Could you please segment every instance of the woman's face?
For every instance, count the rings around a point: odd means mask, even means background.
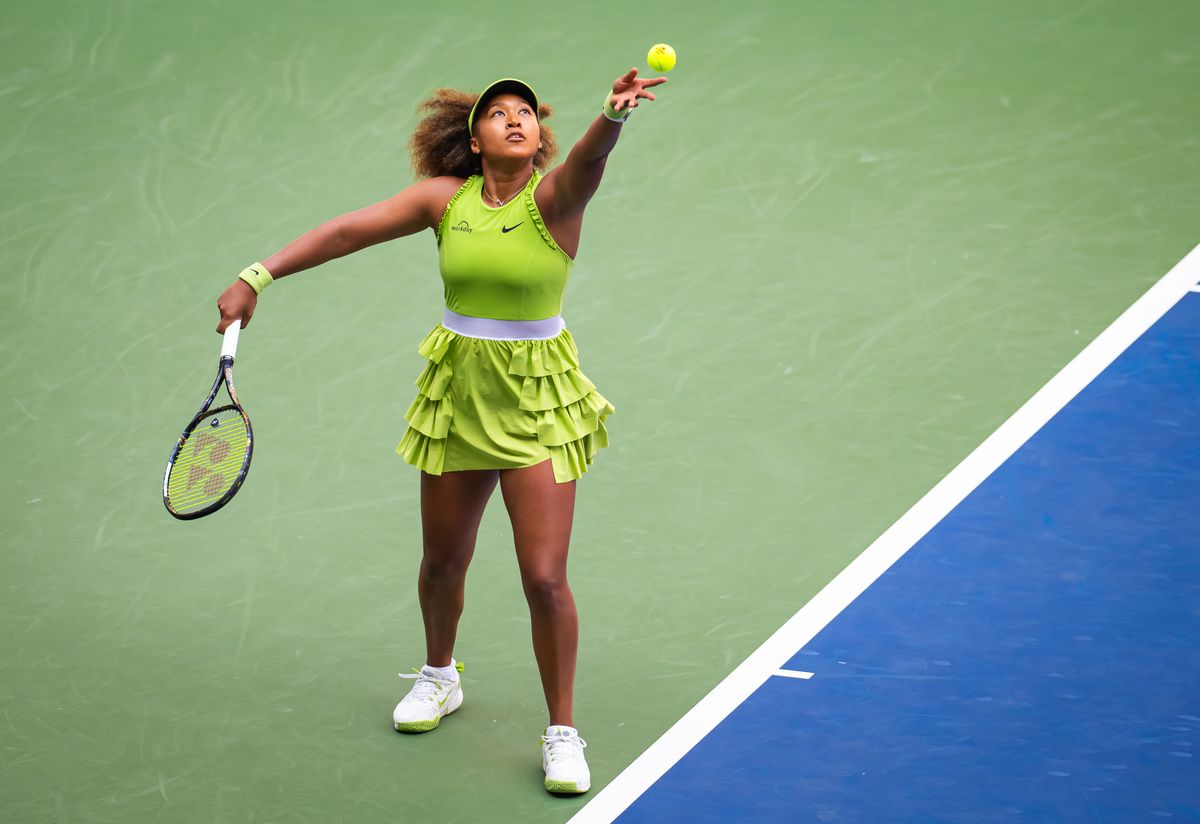
[[[541,146],[540,129],[533,106],[519,96],[505,93],[491,98],[483,109],[476,114],[474,135],[471,142],[472,149],[490,160],[531,160]]]

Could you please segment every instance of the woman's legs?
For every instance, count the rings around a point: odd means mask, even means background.
[[[479,526],[487,503],[498,481],[498,470],[463,470],[434,475],[421,472],[421,509],[423,540],[423,557],[420,568],[418,591],[424,621],[427,647],[426,663],[433,667],[450,665],[459,619],[463,609],[466,572],[474,551]]]
[[[550,460],[548,460],[534,466],[500,471],[500,483],[505,504],[510,516],[522,582],[531,613],[533,643],[552,725],[558,724],[572,726],[573,692],[578,636],[578,620],[573,596],[567,583],[566,566],[575,499],[575,481],[556,484]]]

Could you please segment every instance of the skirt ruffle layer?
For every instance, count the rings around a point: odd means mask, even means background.
[[[603,420],[616,410],[579,368],[578,350],[568,329],[553,338],[540,340],[486,341],[507,359],[507,374],[499,376],[518,399],[516,407],[528,415],[500,417],[505,420],[519,419],[531,423],[531,432],[494,432],[497,443],[509,438],[522,439],[526,446],[533,437],[552,462],[555,479],[560,483],[577,479],[588,470],[600,448],[608,446],[608,434]],[[404,416],[409,426],[396,450],[406,461],[431,474],[474,468],[512,468],[500,459],[495,467],[447,465],[447,449],[456,410],[454,396],[455,359],[447,356],[456,342],[482,340],[464,337],[439,324],[418,345],[418,352],[429,360],[415,382],[419,392]]]

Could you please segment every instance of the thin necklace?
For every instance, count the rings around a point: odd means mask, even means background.
[[[525,188],[532,176],[532,172],[530,177],[517,189],[509,196],[503,200],[494,196],[489,193],[485,183],[482,188],[484,195],[498,206],[503,206],[505,202],[509,201]]]

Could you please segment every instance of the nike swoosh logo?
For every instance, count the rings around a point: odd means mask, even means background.
[[[523,221],[511,227],[502,227],[502,233],[507,233],[513,230],[523,224]]]
[[[445,697],[440,701],[439,701],[437,705],[440,710],[445,704],[449,698],[450,696],[448,695]]]

